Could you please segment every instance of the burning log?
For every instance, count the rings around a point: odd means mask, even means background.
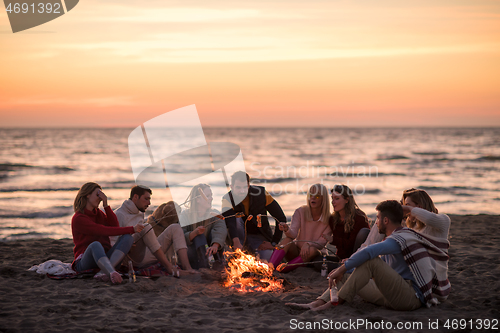
[[[264,278],[267,276],[263,276],[263,275],[252,272],[246,272],[242,273],[242,278]]]
[[[283,281],[275,278],[272,270],[268,265],[258,260],[254,257],[244,253],[237,248],[236,251],[231,253],[224,252],[227,258],[226,279],[223,286],[242,292],[248,292],[261,291],[265,292],[272,291],[281,291],[283,288]]]

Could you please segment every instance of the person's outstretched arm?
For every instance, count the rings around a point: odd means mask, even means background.
[[[270,203],[266,205],[266,209],[269,213],[272,216],[277,220],[275,224],[275,229],[274,234],[272,239],[272,243],[278,244],[280,241],[282,237],[282,233],[283,233],[279,228],[279,222],[286,222],[286,217],[282,209],[275,199],[273,199]],[[268,195],[266,192],[266,196]]]

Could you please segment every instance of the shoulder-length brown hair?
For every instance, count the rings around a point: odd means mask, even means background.
[[[406,198],[410,198],[418,207],[437,214],[439,210],[435,206],[431,198],[426,191],[418,189],[413,188],[405,190],[402,197],[401,204],[404,204]],[[416,218],[411,215],[407,217],[405,222],[407,227],[417,230],[417,231],[425,227],[425,224]]]
[[[75,199],[74,202],[73,209],[74,207],[74,213],[79,212],[83,213],[88,201],[87,198],[88,195],[92,194],[95,189],[98,188],[102,190],[101,186],[98,184],[93,182],[89,182],[85,184],[79,189],[79,190]]]
[[[335,185],[331,191],[331,193],[337,193],[342,195],[347,202],[344,208],[345,212],[344,225],[344,232],[348,233],[352,231],[354,227],[356,214],[364,214],[359,208],[353,196],[351,189],[346,185]],[[339,212],[334,212],[331,219],[333,224],[331,226],[333,232],[337,224],[341,222],[341,218]]]

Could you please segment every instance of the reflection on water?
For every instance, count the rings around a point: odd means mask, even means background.
[[[305,203],[305,194],[310,184],[322,182],[329,186],[340,183],[348,184],[358,195],[356,199],[361,208],[370,216],[375,216],[374,208],[379,201],[389,199],[400,199],[403,190],[412,187],[423,188],[431,194],[440,212],[460,214],[475,214],[479,213],[500,214],[500,129],[494,129],[244,129],[212,129],[204,129],[207,142],[233,142],[241,147],[247,170],[256,184],[263,185],[278,201],[289,218],[297,207]],[[128,152],[127,138],[132,129],[9,129],[0,131],[0,233],[0,239],[43,237],[63,238],[71,236],[70,226],[73,200],[79,187],[87,181],[95,181],[102,185],[112,207],[116,208],[128,197],[130,188],[134,183]],[[170,195],[167,189],[153,189],[151,212],[161,203],[169,200]],[[220,209],[220,197],[228,191],[224,186],[213,187],[215,208]],[[179,190],[187,197],[190,186],[179,186]]]

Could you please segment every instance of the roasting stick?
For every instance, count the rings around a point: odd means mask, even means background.
[[[294,240],[289,243],[291,243],[304,242],[313,243],[320,246],[320,250],[325,249],[328,243],[324,245],[314,241],[306,240]],[[259,214],[257,217],[257,220],[260,220],[261,216],[272,217],[276,220],[277,223],[288,223],[279,221],[274,217],[270,215],[263,215]],[[274,249],[282,249],[287,245],[278,245],[274,247],[276,248]]]
[[[313,243],[320,246],[321,247],[320,250],[327,247],[326,246],[326,245],[321,244],[314,241],[306,240],[294,240],[290,243],[303,242]],[[282,222],[277,219],[271,215],[263,215],[259,214],[257,217],[258,222],[260,220],[262,216],[270,217],[274,218],[277,223],[288,223],[286,222]],[[274,247],[276,248],[274,249],[282,249],[287,245],[278,245]]]
[[[259,214],[257,216],[257,220],[260,221],[261,219],[261,217],[272,217],[276,222],[277,223],[288,223],[285,221],[286,222],[280,221],[278,219],[271,215],[267,215]]]
[[[292,266],[297,266],[309,264],[319,263],[323,263],[323,261],[313,261],[311,262],[306,262],[294,264],[291,264],[283,263],[277,266],[276,270],[281,272],[285,267]],[[274,248],[277,249],[282,249],[291,243],[304,242],[317,244],[317,245],[321,246],[321,249],[326,248],[326,245],[323,245],[314,241],[304,240],[294,240],[289,243],[285,245],[279,245]],[[328,260],[325,260],[325,262],[336,263],[336,262]]]
[[[326,244],[324,245],[314,241],[304,240],[294,240],[289,243],[285,245],[278,245],[273,248],[278,249],[282,249],[287,245],[291,243],[304,242],[313,243],[320,246],[320,250],[326,248]],[[258,227],[261,227],[261,219],[263,216],[266,217],[271,217],[275,219],[276,223],[288,223],[286,222],[282,222],[278,220],[278,219],[271,215],[266,215],[258,214],[256,218]],[[252,219],[253,215],[250,215],[246,222],[245,220],[245,226],[247,221]]]
[[[239,218],[245,216],[243,215],[245,214],[240,212],[229,216],[224,216],[219,214],[211,213],[214,216],[212,217],[216,217],[221,220],[224,220],[228,218],[234,217]],[[218,221],[219,220],[215,220],[203,226],[206,227],[207,227],[212,224]]]
[[[323,262],[324,261],[312,261],[310,262],[306,262],[293,264],[281,263],[281,264],[277,266],[276,270],[280,272],[286,267],[291,266],[297,266],[311,264],[319,263],[323,263]],[[324,262],[328,263],[337,263],[338,265],[338,262],[331,261],[329,260],[325,260]]]
[[[302,242],[313,243],[322,247],[319,249],[322,250],[324,248],[326,248],[326,245],[323,245],[314,241],[306,240],[294,240],[284,245],[279,245],[275,246],[275,249],[282,249],[288,245],[288,244],[293,243]]]
[[[151,229],[146,232],[139,238],[133,243],[135,243],[141,239],[149,232],[154,229],[152,228],[157,225],[160,221],[168,217],[172,216],[174,215],[167,215],[170,214],[174,209],[175,211],[175,205],[171,210],[166,213],[166,215],[157,220],[155,220],[155,222],[151,224]],[[201,189],[202,188],[198,188],[200,195],[198,195],[178,205],[180,206],[184,205],[200,197],[204,198],[203,199],[208,201],[208,199],[204,193]]]
[[[249,215],[245,221],[244,224],[244,230],[245,236],[243,244],[242,245],[244,249],[246,243],[247,237],[247,222],[253,219],[253,215]]]

